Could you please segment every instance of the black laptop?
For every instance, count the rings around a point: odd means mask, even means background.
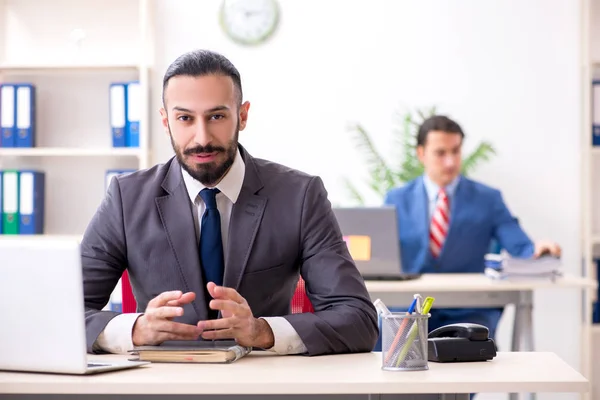
[[[417,273],[406,273],[402,271],[398,225],[398,221],[395,206],[382,206],[380,207],[360,207],[334,208],[333,210],[347,245],[359,271],[365,280],[407,280],[420,278],[421,274]]]

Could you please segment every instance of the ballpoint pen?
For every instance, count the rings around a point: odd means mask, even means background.
[[[418,321],[415,321],[409,332],[407,336],[408,336],[407,340],[402,349],[397,359],[396,363],[396,367],[399,367],[401,361],[405,359],[410,348],[412,344],[418,333]],[[426,297],[423,303],[422,315],[427,315],[431,308],[435,299],[432,297]]]
[[[394,352],[394,350],[401,338],[405,327],[408,323],[408,318],[405,318],[402,322],[388,351],[385,361],[386,365],[388,363]],[[415,310],[417,300],[416,296],[406,312],[406,316],[410,316]]]
[[[383,302],[382,300],[378,298],[373,303],[373,304],[379,313],[379,314],[384,315],[390,315],[391,313],[389,309],[387,307]]]
[[[416,303],[415,312],[418,315],[422,315],[422,302],[423,300],[421,295],[419,294],[414,294],[414,299],[416,299]],[[410,350],[407,355],[407,359],[418,359],[420,358],[418,354],[413,350]]]

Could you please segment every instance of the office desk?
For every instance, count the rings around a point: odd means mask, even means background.
[[[533,292],[538,289],[576,289],[583,290],[596,288],[597,282],[591,279],[567,275],[555,280],[501,281],[492,280],[483,274],[425,274],[419,279],[404,281],[366,281],[366,286],[373,301],[378,297],[389,306],[403,306],[408,307],[413,298],[413,294],[418,293],[424,296],[432,296],[436,298],[434,308],[465,307],[503,307],[509,304],[515,304],[515,312],[511,347],[511,351],[534,351],[533,328]]]
[[[533,291],[540,289],[576,289],[582,292],[584,301],[583,310],[584,317],[582,323],[584,327],[581,350],[582,372],[589,377],[591,369],[591,320],[592,298],[591,291],[597,287],[597,281],[588,278],[576,277],[568,274],[553,281],[538,279],[512,281],[506,280],[493,280],[482,274],[425,274],[419,279],[404,281],[365,281],[372,300],[379,298],[389,306],[403,306],[408,307],[415,293],[436,298],[434,308],[465,307],[503,307],[509,304],[515,304],[515,310],[511,344],[511,351],[534,351],[533,310]],[[513,400],[519,398],[515,392],[509,397]]]
[[[315,357],[293,356],[279,356],[264,352],[255,352],[235,363],[223,365],[181,364],[152,364],[135,369],[88,376],[72,376],[41,374],[0,372],[0,397],[8,399],[24,398],[26,394],[60,394],[61,399],[70,393],[75,398],[91,398],[98,399],[98,395],[138,395],[138,399],[156,397],[166,399],[189,395],[200,398],[223,394],[225,398],[246,397],[264,398],[268,395],[279,395],[284,398],[292,394],[296,398],[325,398],[329,395],[360,395],[352,398],[381,398],[462,400],[468,398],[467,392],[505,392],[516,391],[581,393],[589,391],[590,386],[587,380],[553,353],[535,353],[525,352],[499,353],[497,357],[488,362],[443,364],[431,363],[428,371],[395,372],[381,370],[381,353],[369,353]],[[123,356],[89,356],[93,360],[116,359]]]

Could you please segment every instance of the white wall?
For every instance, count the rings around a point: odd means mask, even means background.
[[[243,48],[230,42],[217,26],[220,1],[162,0],[157,2],[155,93],[152,105],[156,123],[153,127],[154,161],[162,162],[172,155],[171,147],[161,128],[158,115],[161,79],[167,64],[183,52],[196,48],[215,49],[230,58],[241,72],[246,99],[252,103],[249,124],[239,139],[254,156],[265,157],[323,177],[333,203],[347,204],[346,194],[340,183],[342,177],[365,178],[363,159],[350,142],[346,125],[359,120],[375,138],[380,149],[391,156],[390,135],[398,106],[415,107],[436,105],[461,123],[467,135],[466,150],[471,149],[479,140],[491,140],[500,154],[478,170],[476,177],[502,190],[508,205],[532,237],[556,239],[563,247],[566,270],[580,273],[580,69],[580,45],[579,2],[570,0],[420,1],[281,0],[282,18],[280,29],[268,44],[255,48]],[[554,351],[575,367],[579,368],[578,332],[571,332],[581,314],[577,293],[566,291],[559,296],[549,291],[536,295],[535,321],[537,349]],[[502,322],[500,344],[506,350],[510,328],[506,317]],[[380,204],[380,199],[370,197],[370,204]]]

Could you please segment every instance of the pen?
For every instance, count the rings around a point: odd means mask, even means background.
[[[423,314],[428,314],[435,300],[435,298],[431,297],[426,297],[426,298],[423,303],[422,315]]]
[[[401,361],[405,358],[412,343],[417,335],[418,331],[418,321],[416,321],[411,328],[409,333],[408,338],[399,355],[396,363],[396,367],[398,367]],[[423,302],[422,315],[428,314],[435,300],[433,297],[427,296]]]
[[[393,348],[394,349],[398,344],[402,336],[403,331],[405,327],[408,322],[408,318],[405,318],[399,328],[391,345],[385,360],[386,365],[388,363],[394,352]],[[417,298],[415,297],[412,302],[407,311],[406,315],[409,316],[414,312],[417,302]]]
[[[414,297],[417,300],[416,305],[416,312],[420,314],[422,314],[422,296],[419,294],[415,294]]]
[[[383,302],[382,300],[378,298],[373,303],[379,314],[384,315],[390,315],[391,313],[389,309],[387,307]]]

